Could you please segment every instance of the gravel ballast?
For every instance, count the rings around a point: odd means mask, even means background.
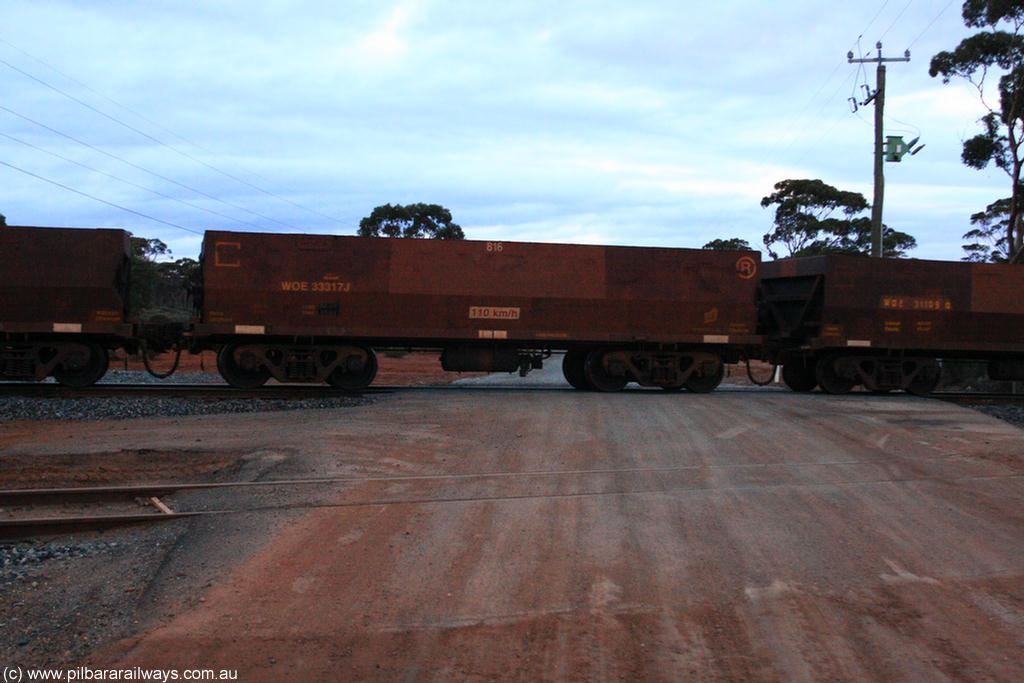
[[[205,398],[111,397],[70,398],[0,397],[0,422],[19,420],[111,420],[157,417],[172,417],[217,414],[341,408],[368,404],[372,399],[356,396],[295,399]],[[221,383],[217,376],[199,372],[179,373],[165,380],[158,380],[144,371],[114,370],[106,374],[99,384],[198,384]]]
[[[372,402],[371,398],[361,396],[294,399],[222,398],[214,399],[194,398],[122,397],[69,398],[0,397],[0,422],[19,420],[111,420],[157,417],[167,417],[294,410],[333,409],[363,405]],[[144,371],[130,370],[110,370],[98,384],[223,384],[218,375],[201,372],[180,372],[164,380],[156,379]],[[1024,404],[1005,404],[980,401],[962,403],[967,407],[1024,428]]]

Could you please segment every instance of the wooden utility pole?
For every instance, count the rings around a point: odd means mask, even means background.
[[[852,51],[848,53],[849,63],[865,63],[874,62],[878,64],[876,72],[876,90],[862,104],[874,101],[875,111],[874,189],[874,197],[872,207],[872,257],[879,258],[883,256],[882,241],[882,211],[884,192],[883,154],[884,150],[883,135],[883,113],[884,107],[886,62],[910,62],[910,53],[907,49],[903,58],[883,58],[881,51],[882,45],[880,41],[876,45],[878,57],[854,59]]]

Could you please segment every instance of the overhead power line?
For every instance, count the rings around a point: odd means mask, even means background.
[[[103,199],[53,180],[42,176],[4,161],[0,160],[0,164],[34,178],[95,201],[102,203],[106,205],[135,215],[143,218],[195,234],[202,235],[203,233],[172,222],[161,219]]]
[[[327,219],[344,227],[353,227],[337,218],[299,203],[259,186],[222,169],[168,143],[100,109],[38,77],[0,58],[0,63],[27,78],[69,99],[92,112],[117,124],[148,140],[208,169],[251,189],[300,209]],[[181,136],[125,107],[114,100],[99,93],[86,85],[6,41],[0,38],[0,42],[12,48],[94,93],[183,141],[198,147]],[[274,221],[289,228],[298,229],[293,225]]]
[[[875,14],[861,33],[858,39],[863,36],[867,32],[882,13],[888,4],[888,0],[884,0],[884,1]]]
[[[890,23],[889,27],[879,36],[878,40],[880,41],[885,38],[889,31],[894,27],[895,27],[903,15],[913,2],[913,0],[908,0],[907,4],[903,8],[897,15],[894,20]]]
[[[237,210],[243,211],[259,218],[275,223],[284,227],[293,228],[296,227],[269,217],[242,206],[220,199],[203,191],[185,184],[129,161],[123,158],[49,126],[4,106],[0,104],[0,110],[4,111],[55,134],[127,165],[138,170],[170,183]]]
[[[135,117],[183,142],[191,145],[205,152],[209,152],[193,142],[188,140],[137,111],[105,95],[79,80],[48,63],[0,37],[0,43],[19,53],[25,57],[37,63],[96,96],[131,114]]]
[[[817,99],[833,79],[844,63],[839,61],[810,98],[796,117],[792,119],[793,123],[788,127],[785,133],[779,136],[779,141],[785,141],[772,147],[768,154],[781,154],[789,150],[799,137],[795,132],[805,130],[808,126],[812,116],[812,109]],[[859,48],[859,42],[862,36],[868,32],[889,4],[889,0],[883,0],[880,6],[849,49]],[[852,77],[848,76],[823,102],[817,110],[819,115],[834,101],[836,97]],[[812,150],[821,146],[813,144],[795,163],[801,163]],[[821,140],[837,125],[837,121],[833,121],[832,125],[819,135]]]
[[[224,219],[258,229],[260,226],[250,222],[241,220],[171,195],[159,191],[95,168],[52,151],[45,149],[26,141],[1,132],[0,136],[30,148],[93,172],[131,186],[157,196]]]
[[[950,0],[935,16],[908,46],[908,49],[912,48],[931,28],[949,8],[953,4],[958,0]]]

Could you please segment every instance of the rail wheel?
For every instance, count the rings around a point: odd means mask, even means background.
[[[338,368],[333,371],[326,379],[331,386],[348,391],[360,391],[368,387],[376,376],[378,369],[377,357],[371,348],[360,347],[365,352],[365,356],[354,354],[349,355]]]
[[[685,381],[684,386],[690,391],[696,393],[709,393],[718,387],[724,377],[725,369],[724,364],[719,360],[712,362],[708,361],[698,364]]]
[[[847,394],[857,385],[856,379],[843,372],[842,358],[832,356],[823,358],[818,362],[816,370],[817,383],[827,394]]]
[[[217,358],[217,365],[220,375],[233,387],[244,389],[251,389],[261,387],[270,377],[270,370],[263,364],[254,348],[238,343],[230,343],[221,348]]]
[[[782,368],[782,378],[787,387],[796,392],[811,392],[818,384],[815,368],[814,364],[809,364],[803,359],[792,360],[784,364]]]
[[[607,366],[606,357],[614,352],[603,350],[594,350],[587,355],[584,367],[584,375],[587,383],[597,391],[608,392],[614,392],[622,390],[629,381],[625,373],[612,372]]]
[[[585,351],[578,349],[570,349],[566,353],[563,359],[562,367],[563,375],[570,385],[576,389],[581,390],[586,390],[590,389],[585,372],[585,367],[587,356]]]
[[[922,359],[917,365],[917,372],[915,376],[908,385],[906,389],[911,394],[922,396],[932,393],[936,388],[939,382],[941,375],[941,369],[938,363],[935,359]]]
[[[54,368],[52,374],[60,384],[75,388],[81,388],[90,386],[100,379],[107,371],[109,362],[107,350],[95,342],[88,342],[70,344],[61,364]]]

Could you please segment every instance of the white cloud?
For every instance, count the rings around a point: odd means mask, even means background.
[[[409,49],[407,33],[410,23],[417,11],[419,3],[414,1],[396,5],[382,21],[373,30],[360,40],[355,54],[360,61],[383,62],[392,62],[405,56]]]
[[[870,193],[872,124],[849,114],[846,100],[856,78],[844,55],[877,10],[840,2],[825,13],[745,1],[697,6],[642,0],[633,3],[579,2],[451,3],[434,0],[329,3],[256,0],[216,3],[53,2],[7,1],[3,38],[76,79],[70,80],[0,42],[0,57],[133,125],[269,192],[261,192],[195,163],[0,65],[4,105],[163,175],[260,214],[257,218],[122,165],[1,111],[2,129],[60,153],[164,191],[272,230],[351,233],[376,204],[430,200],[448,205],[471,237],[696,246],[712,238],[741,236],[756,244],[771,222],[759,202],[779,179],[809,177]],[[1004,179],[997,173],[977,173],[959,165],[959,141],[976,126],[979,105],[968,85],[943,85],[926,75],[926,57],[891,68],[887,113],[921,133],[928,149],[899,168],[887,168],[887,218],[897,227],[928,215],[935,245],[959,238],[966,215],[1001,195]],[[1,210],[12,222],[125,226],[140,234],[162,238],[179,254],[195,245],[194,236],[82,198],[0,167]],[[0,139],[2,158],[68,185],[191,229],[240,226],[136,191]],[[954,46],[963,32],[955,7],[934,23],[935,8],[912,5],[897,23],[898,8],[884,9],[871,30],[891,28],[887,43],[919,39],[918,54]],[[126,104],[145,119],[127,112],[104,97]]]
[[[951,83],[947,85],[939,85],[935,87],[916,90],[905,94],[894,94],[887,98],[886,111],[897,112],[896,117],[931,121],[932,126],[945,125],[953,127],[975,126],[978,119],[987,113],[976,90],[960,83]]]

